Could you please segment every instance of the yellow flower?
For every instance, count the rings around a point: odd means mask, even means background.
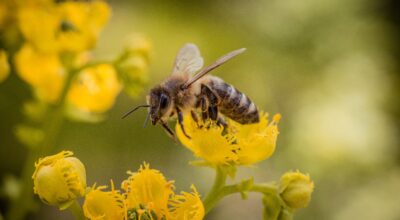
[[[80,52],[92,48],[96,42],[100,31],[110,17],[110,8],[105,2],[101,1],[80,2],[74,1],[68,1],[55,4],[50,4],[45,7],[32,5],[26,6],[21,8],[18,13],[19,25],[22,33],[28,42],[32,43],[39,50],[48,52],[52,51]]]
[[[43,100],[47,102],[55,102],[58,98],[65,80],[65,71],[59,58],[57,54],[51,53],[42,53],[37,51],[30,44],[25,44],[18,52],[15,57],[15,63],[17,70],[18,75],[25,81],[33,87],[38,97]]]
[[[6,52],[4,50],[0,50],[0,82],[4,81],[8,76],[9,74],[10,69],[8,61]]]
[[[282,198],[287,205],[292,208],[302,208],[306,207],[309,203],[311,199],[311,195],[314,189],[314,184],[309,175],[306,175],[298,171],[296,172],[288,172],[284,174],[281,178],[279,187],[279,191]]]
[[[75,199],[84,195],[86,187],[86,174],[84,165],[80,161],[79,159],[72,157],[73,153],[69,151],[63,151],[58,154],[39,159],[39,160],[35,165],[36,169],[32,177],[34,182],[34,193],[38,195],[42,201],[50,205],[56,205],[62,210],[68,208],[73,203]]]
[[[171,201],[170,199],[169,206],[171,207],[170,212],[170,219],[173,220],[200,220],[204,218],[205,212],[203,204],[197,191],[195,187],[192,185],[191,189],[192,187],[193,192],[191,193],[186,192],[182,192],[182,195],[175,195]]]
[[[173,195],[173,183],[167,181],[163,175],[157,170],[150,168],[149,164],[144,163],[140,168],[137,173],[128,173],[131,175],[127,180],[123,181],[121,187],[125,192],[126,200],[128,209],[139,209],[143,208],[149,210],[153,210],[159,217],[168,215],[168,202],[169,198]]]
[[[91,220],[119,220],[126,219],[126,208],[123,197],[118,191],[114,189],[113,183],[111,181],[111,191],[102,191],[108,187],[104,186],[97,187],[93,186],[90,191],[86,194],[85,199],[83,206],[84,215]]]
[[[82,51],[94,47],[97,40],[99,33],[110,17],[110,7],[106,3],[102,1],[80,2],[71,1],[69,2],[64,2],[60,4],[58,9],[61,16],[61,29],[62,34],[59,34],[58,43],[62,50],[76,52]]]
[[[122,188],[125,192],[126,203],[128,211],[128,219],[131,220],[160,219],[183,220],[187,219],[200,220],[203,218],[205,213],[203,205],[199,195],[194,186],[192,186],[193,193],[182,192],[181,195],[175,195],[173,190],[174,186],[172,181],[167,181],[163,175],[158,170],[150,169],[149,164],[144,163],[137,173],[128,172],[131,176],[122,183]]]
[[[117,74],[113,66],[108,64],[100,64],[93,67],[87,68],[78,74],[77,79],[73,82],[69,92],[68,93],[68,101],[76,108],[82,111],[88,112],[101,113],[106,111],[114,105],[115,100],[121,89],[120,84],[118,80]]]
[[[217,125],[213,122],[209,121],[205,122],[199,122],[199,126],[190,115],[184,116],[184,125],[186,132],[191,138],[187,138],[183,133],[179,125],[176,125],[177,136],[185,147],[194,152],[195,156],[200,157],[212,165],[250,165],[266,159],[271,156],[274,151],[278,134],[279,134],[277,126],[281,116],[278,114],[274,116],[272,122],[268,122],[268,114],[265,114],[260,117],[260,122],[255,124],[243,125],[228,119],[228,126],[226,130],[222,127]]]

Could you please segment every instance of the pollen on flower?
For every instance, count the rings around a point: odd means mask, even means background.
[[[279,133],[277,125],[280,119],[280,114],[275,115],[269,124],[268,114],[261,114],[259,123],[243,125],[230,119],[227,120],[228,125],[226,129],[211,122],[204,122],[196,123],[190,115],[184,116],[184,126],[188,134],[191,138],[187,138],[183,133],[179,125],[176,125],[176,129],[177,135],[183,145],[193,152],[196,156],[201,158],[212,165],[250,165],[262,161],[272,155],[275,149],[277,137]]]
[[[186,192],[181,192],[181,195],[174,195],[172,199],[171,199],[169,203],[170,209],[170,219],[177,220],[185,219],[200,220],[204,218],[205,212],[203,204],[197,191],[195,187],[192,184],[191,189],[192,187],[193,192],[190,193]]]
[[[125,192],[124,194],[126,198],[127,208],[136,210],[140,208],[148,210],[153,210],[159,216],[168,216],[168,200],[171,195],[173,195],[173,182],[167,181],[163,175],[157,170],[150,168],[149,164],[145,163],[139,168],[137,173],[127,173],[130,175],[128,179],[122,182],[121,187]]]

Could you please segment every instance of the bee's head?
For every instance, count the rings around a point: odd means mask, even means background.
[[[149,111],[150,119],[153,125],[154,125],[161,119],[170,115],[173,108],[173,103],[171,98],[168,92],[164,89],[160,87],[156,87],[151,90],[149,95],[147,98],[148,105],[150,106]]]

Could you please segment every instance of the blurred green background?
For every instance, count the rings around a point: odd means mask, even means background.
[[[239,168],[237,179],[253,176],[257,182],[276,180],[287,170],[298,170],[311,174],[316,186],[310,206],[297,212],[295,219],[400,219],[400,172],[398,74],[399,30],[396,26],[399,22],[398,5],[397,1],[348,0],[326,1],[317,0],[183,1],[112,1],[113,15],[101,36],[94,54],[99,59],[115,57],[127,35],[140,32],[152,39],[153,46],[148,89],[169,75],[176,52],[186,41],[198,44],[207,65],[226,52],[242,47],[249,49],[244,54],[213,72],[245,93],[263,110],[272,114],[281,113],[283,117],[276,151],[272,158],[253,167]],[[118,184],[127,177],[126,170],[136,170],[143,161],[149,162],[151,166],[162,171],[167,178],[175,180],[177,191],[189,189],[191,183],[195,184],[203,196],[211,186],[214,173],[211,169],[189,166],[188,162],[194,159],[190,152],[178,144],[173,143],[160,127],[149,126],[143,130],[142,125],[146,115],[145,111],[140,111],[122,121],[120,116],[133,106],[145,102],[145,92],[140,99],[134,100],[122,94],[104,122],[93,124],[70,122],[65,123],[58,141],[56,151],[71,149],[87,168],[88,183],[108,184],[111,178]],[[4,179],[19,175],[27,151],[16,139],[13,133],[15,125],[24,120],[21,111],[22,103],[31,97],[28,86],[14,75],[0,85],[0,177]],[[226,197],[206,219],[261,219],[262,213],[261,195],[255,194],[244,201],[237,195]],[[60,212],[54,207],[42,205],[38,213],[30,215],[28,219],[71,219],[69,212]],[[2,211],[7,207],[7,201],[1,199]]]

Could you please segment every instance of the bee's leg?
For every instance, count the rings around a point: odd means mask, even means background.
[[[207,101],[205,96],[203,96],[200,100],[201,109],[202,115],[202,119],[204,123],[209,117],[208,112]]]
[[[183,116],[181,110],[178,108],[176,108],[176,110],[178,117],[178,122],[184,135],[189,139],[190,139],[192,138],[188,135],[187,134],[184,128],[183,121]]]
[[[191,111],[191,115],[194,121],[196,122],[198,128],[199,126],[200,128],[198,116],[196,113],[196,111],[195,113],[192,109]]]
[[[226,129],[228,125],[224,118],[220,116],[219,116],[217,120],[217,125],[225,127],[223,128]]]
[[[176,141],[176,137],[173,131],[169,128],[168,124],[167,124],[163,121],[160,120],[160,122],[162,126],[169,136],[175,141]]]

